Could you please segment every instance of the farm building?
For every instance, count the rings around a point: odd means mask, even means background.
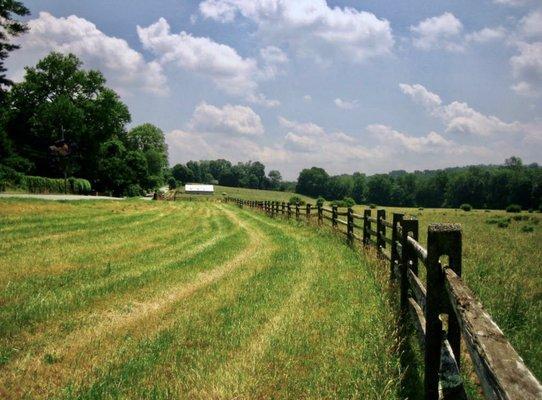
[[[205,184],[186,184],[185,187],[185,193],[190,194],[195,194],[210,195],[214,194],[214,187],[213,185]]]

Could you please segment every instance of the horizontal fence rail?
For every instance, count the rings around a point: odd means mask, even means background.
[[[304,205],[270,201],[252,201],[226,197],[224,201],[266,212],[271,217],[279,216],[315,223],[319,226],[329,226],[334,230],[345,235],[349,244],[360,243],[365,249],[374,244],[379,258],[389,263],[390,278],[398,284],[400,300],[399,332],[404,338],[412,326],[424,355],[424,395],[427,400],[448,399],[467,399],[461,375],[461,337],[465,344],[484,395],[486,399],[519,400],[542,399],[542,386],[531,372],[461,277],[462,261],[462,234],[460,224],[430,224],[427,233],[427,250],[418,242],[419,224],[417,219],[407,218],[402,214],[393,213],[391,219],[387,218],[385,210],[377,210],[374,216],[371,209],[365,209],[363,214],[355,214],[351,208],[326,207],[321,204],[308,204]],[[425,283],[419,276],[420,260],[425,269]],[[448,317],[446,326],[442,323],[444,315]],[[447,257],[447,263],[442,262]]]

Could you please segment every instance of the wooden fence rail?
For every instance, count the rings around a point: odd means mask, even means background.
[[[373,218],[372,209],[365,209],[363,215],[356,214],[350,207],[343,211],[334,205],[330,209],[318,203],[314,214],[312,204],[307,204],[303,210],[308,224],[315,219],[318,226],[324,226],[327,220],[333,230],[345,234],[349,244],[354,245],[358,243],[364,247],[375,246],[378,255],[389,262],[391,279],[398,283],[400,302],[399,332],[405,336],[410,326],[415,329],[424,357],[424,393],[427,400],[467,398],[460,373],[461,337],[465,343],[484,394],[487,399],[520,400],[542,399],[542,386],[537,380],[462,279],[462,234],[460,224],[430,224],[427,230],[427,250],[418,242],[419,228],[418,220],[405,218],[403,214],[393,213],[391,220],[387,219],[385,210],[378,210]],[[257,202],[227,197],[224,201],[263,211],[272,217],[279,215],[292,219],[292,203],[265,202]],[[302,211],[299,203],[293,205],[296,220],[300,220]],[[419,276],[419,261],[425,266],[425,284]],[[441,322],[447,320],[446,326]]]

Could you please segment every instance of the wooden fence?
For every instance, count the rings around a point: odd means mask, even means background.
[[[364,247],[375,246],[378,255],[389,264],[390,278],[398,283],[400,295],[400,332],[403,337],[408,333],[407,327],[414,326],[424,357],[424,390],[426,399],[467,399],[460,373],[461,336],[466,346],[486,399],[542,399],[542,386],[527,367],[496,324],[461,278],[462,256],[462,236],[460,224],[429,224],[427,235],[427,250],[418,241],[418,220],[396,213],[387,219],[385,210],[377,210],[374,216],[371,209],[364,210],[363,215],[357,214],[350,208],[344,208],[294,204],[282,202],[245,200],[227,197],[225,201],[265,212],[272,217],[281,216],[316,223],[320,226],[328,225],[335,231],[344,235],[349,244],[359,243]],[[420,260],[425,267],[425,279],[419,275]]]

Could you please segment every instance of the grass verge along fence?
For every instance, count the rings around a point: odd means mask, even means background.
[[[280,216],[315,222],[320,226],[328,225],[337,232],[345,236],[349,244],[359,243],[364,247],[375,246],[378,254],[389,263],[390,278],[398,283],[400,298],[399,332],[404,338],[408,333],[408,327],[414,326],[424,357],[424,397],[429,400],[444,399],[467,399],[460,372],[461,336],[466,346],[485,397],[489,399],[542,399],[542,387],[496,324],[461,278],[462,256],[462,234],[460,224],[429,224],[427,235],[427,250],[418,241],[418,220],[407,218],[402,214],[394,213],[391,220],[387,219],[385,210],[376,210],[374,217],[371,209],[365,209],[363,215],[354,213],[352,208],[344,208],[294,204],[272,201],[255,201],[226,197],[224,201],[266,212],[270,217]],[[425,267],[425,278],[419,274],[420,261]]]

